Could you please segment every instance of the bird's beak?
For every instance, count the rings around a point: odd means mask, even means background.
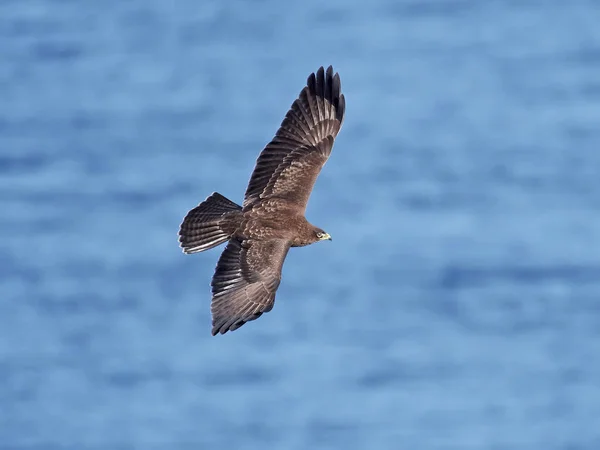
[[[332,241],[332,240],[331,236],[327,233],[323,236],[322,240],[327,240]]]

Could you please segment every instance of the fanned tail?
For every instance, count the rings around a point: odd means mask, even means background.
[[[241,219],[241,207],[220,194],[215,192],[196,207],[188,212],[180,227],[179,236],[180,245],[185,253],[189,254],[204,251],[219,245],[229,240],[231,234],[237,227]]]

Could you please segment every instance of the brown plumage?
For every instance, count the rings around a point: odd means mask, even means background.
[[[248,185],[242,207],[215,192],[188,213],[180,227],[179,240],[184,253],[194,253],[206,250],[229,241],[218,262],[212,281],[212,335],[235,330],[245,323],[259,317],[273,308],[276,291],[280,283],[282,266],[290,247],[305,246],[330,237],[327,233],[309,223],[304,216],[307,203],[318,175],[329,156],[344,118],[345,102],[338,74],[330,67],[325,71],[323,67],[308,77],[307,84],[292,105],[275,136],[260,154]]]

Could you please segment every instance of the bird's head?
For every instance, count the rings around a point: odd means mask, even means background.
[[[328,240],[332,240],[331,236],[328,233],[321,229],[317,228],[315,230],[316,241]]]

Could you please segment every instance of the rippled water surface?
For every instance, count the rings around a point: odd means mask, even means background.
[[[571,450],[600,448],[600,31],[595,1],[493,2],[425,0],[221,2],[5,0],[0,4],[0,449],[418,449]],[[347,117],[331,157],[315,186],[307,218],[333,235],[333,241],[290,251],[274,310],[232,334],[210,337],[210,280],[220,249],[188,257],[178,249],[176,232],[184,213],[215,190],[240,203],[258,152],[268,142],[311,71],[331,63],[340,73],[347,102]]]

